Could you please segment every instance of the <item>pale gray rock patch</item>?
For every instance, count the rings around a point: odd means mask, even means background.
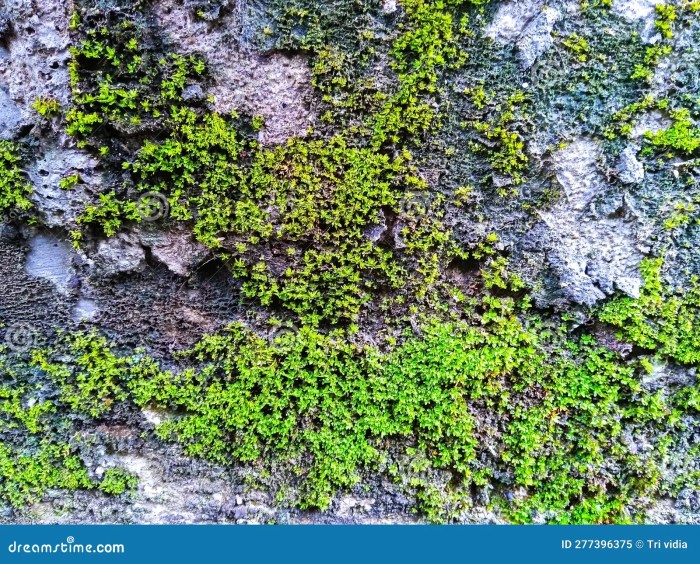
[[[396,12],[398,5],[397,0],[383,0],[382,5],[382,11],[387,14],[390,14]]]
[[[600,149],[596,142],[587,138],[581,138],[556,153],[554,158],[556,178],[564,193],[561,199],[550,210],[540,212],[540,216],[546,227],[549,240],[547,258],[550,266],[559,278],[562,293],[573,302],[590,306],[619,290],[633,297],[638,297],[642,283],[638,269],[643,256],[639,249],[633,224],[619,217],[599,211],[596,207],[596,200],[603,197],[611,190],[597,166]]]
[[[488,37],[503,45],[515,42],[519,37],[527,26],[537,15],[541,13],[545,4],[544,0],[525,0],[507,2],[500,5],[493,19],[486,27],[484,33]]]
[[[36,112],[31,106],[38,97],[49,97],[57,99],[61,104],[67,104],[70,99],[70,82],[66,63],[70,59],[69,46],[70,41],[68,30],[69,23],[70,3],[59,0],[44,0],[40,2],[29,0],[11,0],[11,8],[8,12],[11,19],[13,33],[9,36],[7,54],[0,58],[0,87],[5,87],[10,97],[21,111],[24,120],[31,122],[36,119]]]
[[[672,120],[660,112],[658,110],[641,114],[636,120],[631,133],[631,137],[634,139],[638,139],[642,137],[648,132],[653,134],[668,128],[672,125]]]
[[[137,230],[136,234],[142,246],[151,248],[152,257],[168,267],[171,272],[183,277],[189,276],[198,265],[211,253],[205,246],[195,240],[191,233],[180,227],[176,227],[168,231],[153,231]]]
[[[37,234],[29,239],[29,245],[30,249],[25,262],[25,270],[28,275],[46,280],[52,283],[61,294],[66,294],[68,290],[68,285],[73,274],[72,263],[75,254],[70,244],[49,234]]]
[[[521,63],[524,68],[530,68],[537,60],[541,56],[549,50],[554,43],[554,38],[552,32],[555,24],[561,17],[561,12],[554,8],[545,6],[542,10],[527,26],[517,41],[517,45],[520,53]]]
[[[27,170],[29,180],[33,187],[33,192],[30,197],[37,211],[41,214],[44,224],[51,228],[67,228],[76,224],[76,220],[89,200],[88,192],[98,193],[103,180],[103,175],[97,171],[98,161],[82,150],[52,146],[43,153],[40,158],[28,165]],[[60,184],[61,179],[77,174],[80,182],[69,189],[61,189]]]
[[[631,22],[639,22],[642,27],[641,36],[644,41],[649,42],[655,42],[659,40],[660,36],[657,31],[655,25],[656,6],[667,3],[663,0],[613,0],[612,12]]]
[[[518,48],[523,67],[530,68],[540,56],[544,54],[554,43],[552,32],[554,25],[561,17],[561,11],[545,4],[544,0],[524,0],[526,1],[509,2],[502,4],[497,11],[493,19],[487,26],[484,32],[486,36],[503,45],[516,44]]]
[[[634,21],[645,20],[655,15],[656,6],[660,4],[665,4],[665,0],[614,0],[612,7],[613,12],[629,21]]]
[[[370,512],[376,500],[372,498],[362,498],[351,495],[346,495],[337,500],[338,505],[337,514],[341,517],[347,518],[359,514],[366,514]]]
[[[310,106],[313,95],[310,70],[304,56],[275,53],[265,56],[247,49],[241,45],[236,30],[240,27],[239,16],[235,13],[222,17],[227,19],[214,26],[206,22],[193,20],[187,8],[171,0],[165,0],[154,7],[158,24],[182,52],[203,54],[210,66],[215,81],[209,93],[214,98],[213,109],[224,115],[236,110],[252,116],[262,116],[266,123],[258,137],[263,144],[280,144],[293,137],[304,137],[316,118]]]
[[[78,323],[82,321],[91,321],[95,320],[99,312],[99,310],[96,301],[92,299],[84,297],[80,297],[73,309],[72,314],[72,318],[74,322]]]
[[[657,359],[651,358],[652,366],[652,371],[648,374],[644,374],[642,380],[644,387],[651,391],[655,391],[661,389],[671,392],[677,389],[695,385],[697,371],[696,367],[690,368],[664,363]]]
[[[0,88],[0,140],[8,140],[13,137],[15,131],[21,123],[22,117],[21,111],[6,91],[2,88]]]
[[[618,163],[616,169],[618,173],[620,181],[626,184],[640,184],[644,179],[645,175],[644,166],[637,158],[637,154],[639,151],[639,147],[634,145],[628,145],[622,152]]]

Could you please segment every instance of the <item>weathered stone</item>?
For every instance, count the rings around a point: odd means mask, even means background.
[[[93,257],[95,267],[98,275],[107,276],[112,276],[118,274],[140,271],[146,267],[146,261],[145,252],[138,238],[134,234],[120,233],[115,236],[99,242],[96,253]]]
[[[637,155],[639,148],[633,145],[629,145],[621,153],[619,162],[617,166],[617,171],[621,182],[628,184],[637,184],[643,181],[645,174],[643,164],[637,160]]]

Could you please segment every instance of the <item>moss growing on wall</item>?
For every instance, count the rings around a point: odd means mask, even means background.
[[[514,522],[528,522],[542,515],[550,522],[573,523],[625,522],[642,518],[648,498],[674,486],[660,473],[669,447],[669,430],[682,426],[682,414],[697,410],[694,388],[669,396],[647,390],[641,384],[649,361],[625,361],[619,354],[598,345],[591,335],[573,335],[532,313],[526,300],[520,303],[488,291],[480,297],[478,309],[464,321],[425,320],[419,337],[410,337],[388,352],[349,342],[341,330],[326,335],[310,328],[281,332],[268,341],[240,324],[206,337],[180,359],[188,367],[178,371],[164,370],[145,356],[118,356],[101,336],[82,334],[68,337],[61,348],[35,356],[40,367],[60,386],[63,402],[88,415],[101,414],[115,402],[124,400],[173,413],[156,431],[161,438],[181,442],[187,453],[223,464],[241,462],[288,465],[287,480],[297,487],[295,505],[326,508],[337,489],[353,487],[363,473],[398,455],[386,449],[387,440],[409,439],[410,453],[424,453],[426,463],[393,474],[415,497],[419,508],[433,521],[450,520],[464,507],[463,493],[489,484],[497,494],[494,502]],[[646,269],[647,284],[640,300],[613,301],[600,313],[603,321],[624,325],[629,341],[687,364],[697,365],[697,300],[693,292],[662,303],[657,266]],[[628,439],[638,431],[648,435],[652,449],[640,456]],[[425,478],[427,468],[448,471],[453,478],[440,488]],[[498,416],[493,422],[474,417],[480,408]],[[649,336],[640,326],[661,327]]]
[[[64,109],[42,99],[35,107],[45,117],[62,115],[68,133],[99,157],[107,172],[103,189],[81,213],[76,240],[110,237],[143,221],[142,198],[155,194],[167,198],[169,213],[162,224],[182,223],[233,272],[255,320],[226,326],[165,363],[117,344],[96,331],[59,335],[49,348],[33,352],[31,370],[54,391],[57,399],[24,407],[24,397],[34,389],[12,384],[0,392],[9,429],[22,428],[27,444],[2,443],[0,496],[18,506],[39,499],[48,487],[94,488],[116,495],[135,489],[135,477],[115,468],[98,483],[90,479],[69,441],[71,430],[50,434],[43,423],[59,412],[91,424],[124,409],[156,408],[169,414],[155,431],[160,439],[180,443],[187,453],[222,465],[245,464],[256,470],[274,470],[283,503],[305,508],[328,508],[334,496],[374,475],[394,480],[424,518],[438,522],[457,520],[473,503],[475,491],[491,493],[487,506],[512,522],[606,523],[642,520],[650,499],[685,486],[697,487],[697,475],[667,476],[663,467],[687,418],[698,415],[697,386],[657,393],[643,384],[653,366],[650,355],[690,367],[698,364],[698,288],[676,293],[663,284],[660,261],[646,261],[641,268],[646,282],[639,299],[615,297],[597,313],[604,330],[616,329],[619,343],[635,346],[626,359],[584,328],[570,328],[568,314],[533,310],[526,286],[508,261],[509,243],[493,233],[485,219],[466,224],[475,232],[457,239],[445,217],[458,227],[465,216],[478,217],[473,199],[495,192],[516,207],[531,164],[525,144],[533,129],[529,114],[551,104],[575,134],[603,133],[603,116],[615,100],[622,105],[607,132],[612,139],[630,134],[635,117],[647,110],[685,107],[677,100],[662,102],[640,97],[631,70],[642,61],[656,65],[637,36],[593,33],[599,22],[611,23],[607,1],[584,8],[585,25],[557,36],[555,52],[566,68],[530,88],[512,52],[490,45],[474,31],[487,2],[404,0],[395,16],[378,16],[378,6],[348,1],[332,3],[364,24],[350,41],[347,21],[334,30],[326,3],[275,3],[277,29],[268,32],[278,46],[307,52],[322,113],[318,128],[278,146],[262,146],[257,134],[267,126],[261,117],[214,113],[206,100],[185,100],[184,88],[208,81],[205,58],[177,53],[155,41],[142,5],[130,6],[108,27],[98,13],[82,4],[73,19],[72,106]],[[696,155],[696,129],[691,109],[678,109],[672,127],[647,136],[648,150]],[[0,146],[0,209],[29,206],[16,146]],[[374,80],[369,69],[380,60],[390,61],[387,81]],[[500,63],[497,68],[468,59],[475,53]],[[633,443],[638,434],[649,439],[643,454]],[[565,133],[549,131],[541,138],[560,142]],[[672,30],[674,19],[665,13],[661,31]],[[69,175],[60,187],[73,189],[77,180]],[[611,60],[609,50],[620,48],[620,64]],[[213,18],[201,3],[196,17]],[[428,164],[447,165],[431,176]],[[51,440],[36,443],[42,432]]]

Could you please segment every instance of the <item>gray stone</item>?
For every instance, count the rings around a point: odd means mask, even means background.
[[[626,184],[637,184],[643,181],[645,176],[644,166],[637,158],[639,147],[632,145],[628,145],[622,152],[616,169],[618,173],[620,181]]]
[[[75,253],[69,243],[47,234],[37,234],[29,240],[30,249],[25,262],[25,271],[31,276],[44,279],[52,283],[60,293],[67,294],[73,271],[72,262]]]
[[[13,21],[11,34],[6,39],[7,57],[0,57],[0,88],[4,88],[22,113],[23,117],[28,123],[36,120],[38,116],[32,106],[38,97],[48,97],[57,99],[61,104],[67,104],[70,99],[70,82],[66,63],[70,59],[69,46],[70,41],[68,28],[71,6],[62,0],[45,0],[38,2],[31,0],[13,0],[10,14]]]
[[[514,43],[522,33],[525,28],[542,10],[545,4],[544,0],[520,0],[505,2],[500,4],[492,20],[486,27],[484,32],[486,36],[502,44]]]
[[[184,100],[188,101],[195,100],[201,100],[205,98],[205,94],[202,88],[198,83],[194,85],[189,85],[184,88],[182,96]]]
[[[188,276],[206,257],[210,255],[210,251],[203,245],[197,242],[189,231],[179,226],[166,231],[148,230],[140,228],[134,232],[143,247],[150,247],[153,258],[165,265],[174,273],[184,277]]]
[[[517,44],[520,55],[521,63],[524,68],[530,68],[537,60],[541,56],[548,51],[555,41],[552,32],[555,24],[561,17],[561,12],[551,7],[544,7],[540,13],[527,25],[518,39]]]
[[[5,140],[12,139],[18,127],[22,121],[22,115],[19,108],[4,89],[0,87],[0,140]]]
[[[641,281],[638,268],[643,256],[638,249],[636,233],[633,224],[613,215],[599,213],[597,206],[612,195],[612,190],[596,165],[601,151],[596,141],[581,137],[557,152],[553,159],[556,178],[564,193],[557,203],[548,210],[539,212],[541,218],[546,227],[542,232],[537,227],[529,236],[535,240],[540,239],[544,249],[550,249],[546,254],[548,264],[559,280],[560,293],[573,302],[590,306],[619,290],[633,297],[639,296]],[[530,244],[532,250],[536,249],[538,245]]]
[[[91,200],[89,192],[99,192],[103,181],[102,174],[96,170],[98,165],[96,160],[80,149],[51,146],[37,159],[27,166],[28,177],[33,187],[33,192],[30,198],[46,226],[53,228],[71,229],[76,227],[77,218]],[[67,190],[60,187],[60,182],[63,178],[76,174],[80,177],[79,184]]]
[[[614,0],[612,8],[613,12],[631,21],[635,21],[644,20],[654,16],[656,5],[664,4],[666,0]]]
[[[654,37],[657,33],[654,22],[655,22],[656,6],[660,4],[664,4],[666,0],[613,0],[612,11],[622,17],[633,22],[640,22],[642,26],[641,35],[644,40],[648,42],[652,42]]]
[[[652,111],[641,114],[636,120],[631,132],[631,137],[634,139],[638,139],[642,137],[648,132],[653,134],[663,130],[671,126],[673,121],[659,111]]]
[[[93,321],[97,316],[99,312],[96,301],[90,298],[80,297],[72,312],[72,318],[74,322],[89,321]]]
[[[214,83],[209,93],[214,97],[214,109],[225,115],[235,110],[265,118],[265,125],[259,134],[260,142],[267,144],[279,144],[294,136],[304,137],[315,119],[310,103],[313,95],[309,65],[303,56],[278,53],[262,56],[246,49],[235,37],[234,31],[240,26],[240,15],[236,11],[222,15],[218,26],[212,27],[206,22],[193,19],[187,8],[174,0],[162,0],[155,5],[156,18],[166,35],[184,52],[205,53],[212,73]]]

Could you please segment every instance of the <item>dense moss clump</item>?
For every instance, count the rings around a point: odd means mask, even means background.
[[[619,328],[619,337],[644,349],[654,351],[661,356],[679,363],[692,365],[700,362],[700,340],[698,336],[698,327],[700,327],[700,285],[695,279],[690,290],[680,293],[675,293],[664,287],[661,275],[662,259],[644,261],[642,269],[646,282],[639,299],[625,298],[615,300],[603,306],[600,315],[600,319]]]
[[[15,209],[19,211],[25,211],[31,208],[32,204],[28,197],[32,191],[31,185],[27,181],[21,168],[21,159],[18,146],[8,141],[0,141],[0,212],[4,212],[8,210]]]
[[[79,455],[79,437],[71,419],[71,411],[77,406],[55,400],[55,393],[47,387],[46,383],[36,379],[36,371],[19,359],[10,357],[6,351],[0,351],[0,502],[18,509],[41,500],[49,489],[92,489],[97,485]],[[107,494],[119,493],[104,488],[100,487]]]
[[[135,490],[138,483],[138,478],[126,470],[119,468],[109,468],[104,473],[102,480],[98,486],[100,490],[107,494],[114,495],[118,495]]]
[[[136,25],[127,21],[113,29],[96,31],[89,26],[74,58],[74,82],[82,93],[73,102],[100,123],[117,129],[131,110],[147,109],[146,116],[165,132],[163,141],[143,140],[132,159],[123,162],[122,169],[130,173],[129,184],[99,195],[98,201],[87,207],[78,222],[87,227],[100,226],[107,236],[115,234],[126,221],[140,221],[139,195],[159,192],[169,199],[170,220],[190,222],[198,239],[221,255],[236,276],[244,280],[244,294],[265,306],[283,305],[306,324],[356,322],[363,305],[390,291],[393,305],[405,303],[407,293],[422,297],[439,282],[439,266],[457,253],[440,221],[439,207],[426,196],[426,184],[411,165],[412,153],[395,145],[412,144],[436,119],[430,101],[440,69],[458,64],[461,55],[452,36],[460,30],[466,34],[466,7],[478,2],[412,3],[406,6],[407,27],[394,42],[392,52],[400,83],[398,92],[379,96],[384,100],[367,119],[365,128],[343,132],[326,139],[292,140],[278,148],[262,148],[253,136],[263,124],[234,115],[223,116],[190,106],[180,97],[185,84],[204,72],[195,59],[172,54],[176,72],[157,71],[129,94],[129,107],[111,103],[115,90],[102,78],[105,73],[131,83],[145,63],[135,50],[138,65],[133,71],[112,46],[114,35],[135,33]],[[98,72],[88,64],[95,49],[113,54],[102,58]],[[320,66],[329,49],[313,44],[319,53],[315,71],[318,78],[327,72]],[[371,229],[404,226],[383,237],[370,237]],[[331,82],[326,91],[332,96],[344,84]],[[452,16],[452,9],[464,12],[460,20]],[[154,94],[153,85],[161,83],[160,92]],[[75,232],[77,242],[83,234]]]
[[[336,489],[355,485],[362,473],[420,452],[426,461],[393,473],[398,481],[415,494],[420,508],[435,520],[450,519],[467,507],[470,488],[492,486],[498,494],[494,501],[514,521],[529,521],[539,514],[554,522],[615,522],[641,519],[648,497],[676,486],[660,473],[670,442],[669,430],[682,425],[682,413],[697,411],[697,392],[684,390],[672,398],[645,390],[640,379],[651,366],[647,360],[629,363],[588,335],[573,337],[531,313],[527,303],[486,293],[481,298],[480,311],[464,321],[424,321],[421,337],[411,337],[390,352],[349,342],[341,330],[326,335],[310,328],[280,332],[269,341],[241,325],[233,325],[218,334],[207,336],[181,359],[188,367],[178,371],[164,370],[146,356],[118,356],[103,338],[85,333],[69,337],[56,352],[35,354],[35,362],[60,386],[62,401],[86,415],[104,414],[115,402],[127,399],[140,406],[165,409],[174,414],[157,428],[158,436],[183,443],[187,453],[225,464],[236,461],[286,465],[288,479],[298,492],[286,501],[304,507],[326,507]],[[652,270],[641,300],[614,302],[600,314],[602,320],[621,323],[626,314],[611,315],[612,310],[635,311],[633,323],[625,322],[631,342],[655,349],[685,364],[698,364],[698,304],[694,292],[668,302],[679,317],[657,302],[661,286]],[[637,326],[657,324],[663,319],[679,323],[688,339],[672,344],[663,328],[651,336],[638,333]],[[628,437],[645,432],[653,449],[640,459]],[[448,471],[451,479],[438,488],[424,476],[431,469]],[[402,454],[386,448],[387,440],[403,439],[413,446]],[[498,417],[487,422],[474,416],[484,408]]]

